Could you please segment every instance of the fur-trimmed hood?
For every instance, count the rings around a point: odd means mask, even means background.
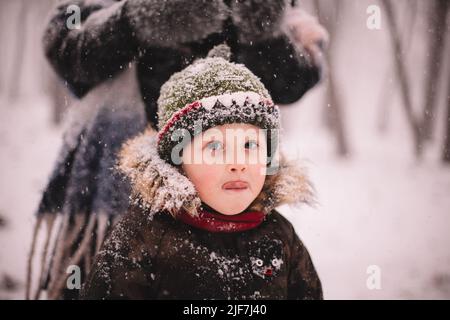
[[[193,183],[185,176],[181,170],[160,158],[157,149],[157,135],[155,131],[149,128],[143,133],[127,141],[122,148],[119,155],[118,169],[125,174],[130,181],[132,188],[131,200],[153,214],[164,210],[175,216],[182,208],[195,217],[201,204],[201,200]],[[315,203],[314,189],[306,174],[304,169],[294,162],[287,162],[284,156],[280,156],[279,167],[275,174],[267,176],[262,191],[249,207],[250,209],[262,211],[268,215],[275,207],[285,204],[296,204],[305,203],[311,205]]]

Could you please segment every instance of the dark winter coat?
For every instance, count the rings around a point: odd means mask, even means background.
[[[82,292],[82,299],[322,299],[321,284],[307,250],[296,234],[291,224],[279,212],[273,211],[261,225],[251,230],[234,233],[214,233],[193,227],[175,219],[168,213],[156,214],[151,221],[147,212],[135,206],[116,226],[95,260],[92,270]],[[267,269],[273,270],[270,275],[265,274]]]
[[[113,229],[96,258],[82,292],[82,297],[86,299],[322,299],[321,283],[308,252],[296,234],[291,223],[273,208],[281,203],[312,202],[312,188],[302,170],[282,161],[277,174],[267,179],[261,194],[250,207],[265,211],[265,220],[257,227],[246,231],[227,233],[211,232],[191,226],[177,219],[175,213],[181,207],[187,210],[194,210],[190,204],[197,202],[198,196],[189,180],[175,168],[161,160],[157,154],[153,134],[149,131],[127,143],[121,154],[121,168],[131,180],[136,201],[129,211]],[[175,183],[180,186],[170,191],[170,197],[166,194]]]

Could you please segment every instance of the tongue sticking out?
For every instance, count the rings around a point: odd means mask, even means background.
[[[230,181],[232,182],[228,182],[223,185],[223,189],[228,190],[241,190],[246,189],[248,188],[248,184],[247,182],[239,181]]]

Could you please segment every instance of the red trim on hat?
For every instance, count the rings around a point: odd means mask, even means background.
[[[197,101],[191,102],[193,103],[188,104],[184,107],[173,114],[169,120],[164,126],[158,134],[158,143],[159,143],[163,136],[175,122],[177,122],[181,117],[185,115],[192,110],[201,107],[201,102]]]

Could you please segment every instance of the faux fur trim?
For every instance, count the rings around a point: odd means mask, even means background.
[[[251,209],[264,212],[268,214],[277,207],[285,204],[294,205],[306,204],[312,206],[316,205],[315,191],[314,187],[307,174],[307,169],[294,160],[289,161],[281,153],[276,173],[272,175],[267,175],[265,183],[261,192],[250,206]]]
[[[201,206],[201,201],[195,188],[191,181],[184,175],[180,173],[178,169],[160,158],[157,151],[157,141],[156,132],[152,129],[147,129],[144,133],[126,142],[119,153],[119,158],[118,169],[124,173],[130,180],[132,187],[132,191],[131,200],[149,210],[152,215],[160,211],[167,211],[174,216],[183,208],[189,213],[194,216],[198,215],[197,208]]]
[[[183,208],[193,216],[197,216],[201,201],[193,183],[176,167],[161,159],[158,154],[156,145],[157,133],[152,129],[147,129],[144,133],[126,142],[120,151],[118,167],[130,180],[132,187],[132,200],[145,208],[152,214],[165,210],[174,216]],[[304,169],[295,162],[286,161],[284,157],[280,155],[279,167],[275,174],[267,176],[263,189],[259,195],[249,207],[253,210],[257,210],[269,214],[274,208],[284,204],[296,204],[305,203],[311,205],[315,204],[314,189],[306,174]]]

